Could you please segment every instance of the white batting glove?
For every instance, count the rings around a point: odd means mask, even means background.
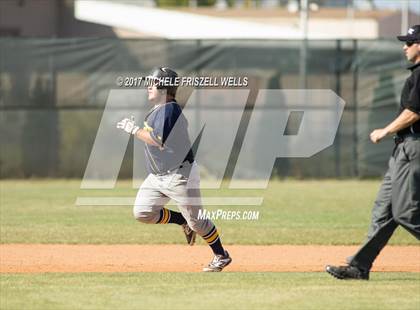
[[[125,118],[119,122],[118,122],[116,127],[119,129],[121,129],[130,134],[137,134],[135,133],[139,130],[139,126],[136,126],[135,123],[134,118],[132,115],[131,119]]]

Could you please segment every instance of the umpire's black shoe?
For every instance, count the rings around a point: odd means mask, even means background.
[[[192,245],[190,246],[194,245],[196,238],[196,232],[192,230],[188,224],[187,223],[183,223],[185,224],[182,224],[182,228],[186,238],[187,242],[187,244]]]
[[[327,265],[326,267],[326,271],[334,277],[338,279],[342,279],[346,280],[350,279],[363,280],[369,280],[369,271],[363,271],[356,267],[352,266],[335,266]]]

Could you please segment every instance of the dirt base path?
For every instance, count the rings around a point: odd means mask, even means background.
[[[207,246],[161,245],[88,245],[9,244],[0,246],[0,273],[31,273],[54,272],[200,272],[204,266],[211,260],[212,254]],[[271,246],[246,246],[232,245],[227,247],[233,259],[232,263],[225,271],[248,272],[260,272],[264,271],[281,272],[298,272],[323,271],[326,264],[343,264],[346,257],[355,252],[358,247],[350,246],[291,246],[287,245]],[[375,263],[373,271],[391,271],[420,272],[420,246],[388,246],[383,251]]]

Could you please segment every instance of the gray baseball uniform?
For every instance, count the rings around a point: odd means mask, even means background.
[[[161,210],[166,203],[171,199],[175,201],[180,211],[190,227],[200,235],[203,236],[209,232],[214,226],[210,220],[206,219],[198,219],[199,210],[202,209],[201,201],[199,167],[195,161],[191,164],[187,162],[183,164],[182,168],[173,172],[162,175],[157,175],[150,173],[142,184],[137,194],[133,211],[134,217],[139,221],[146,223],[157,223],[160,218]],[[165,214],[161,221],[164,223],[169,221],[169,214]],[[191,170],[190,176],[185,176],[185,171]],[[190,170],[188,166],[192,166]]]
[[[199,214],[202,209],[200,186],[199,168],[195,161],[188,133],[188,123],[180,107],[174,98],[177,88],[172,86],[168,87],[161,85],[161,78],[169,77],[174,80],[177,76],[176,72],[168,68],[162,67],[154,70],[151,77],[155,84],[149,88],[149,99],[156,103],[152,110],[146,116],[143,129],[135,125],[133,120],[125,119],[118,123],[117,127],[137,137],[145,142],[145,149],[146,166],[149,173],[138,192],[133,209],[133,214],[136,220],[144,223],[155,224],[163,224],[174,223],[182,226],[188,243],[192,245],[195,239],[195,232],[207,242],[215,255],[213,259],[203,270],[209,272],[220,272],[225,267],[230,264],[232,260],[228,252],[224,250],[217,230],[214,224],[205,217],[199,219]],[[176,202],[180,212],[164,208],[171,198]],[[166,98],[166,101],[155,100],[158,98]]]

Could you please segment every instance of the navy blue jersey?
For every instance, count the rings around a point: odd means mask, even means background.
[[[188,123],[182,112],[181,108],[175,100],[164,104],[159,105],[152,109],[146,117],[144,124],[144,129],[148,131],[151,137],[159,146],[154,146],[146,143],[145,147],[146,167],[149,173],[158,174],[164,174],[178,168],[185,161],[194,162],[194,157],[191,148],[191,143],[188,134]]]

